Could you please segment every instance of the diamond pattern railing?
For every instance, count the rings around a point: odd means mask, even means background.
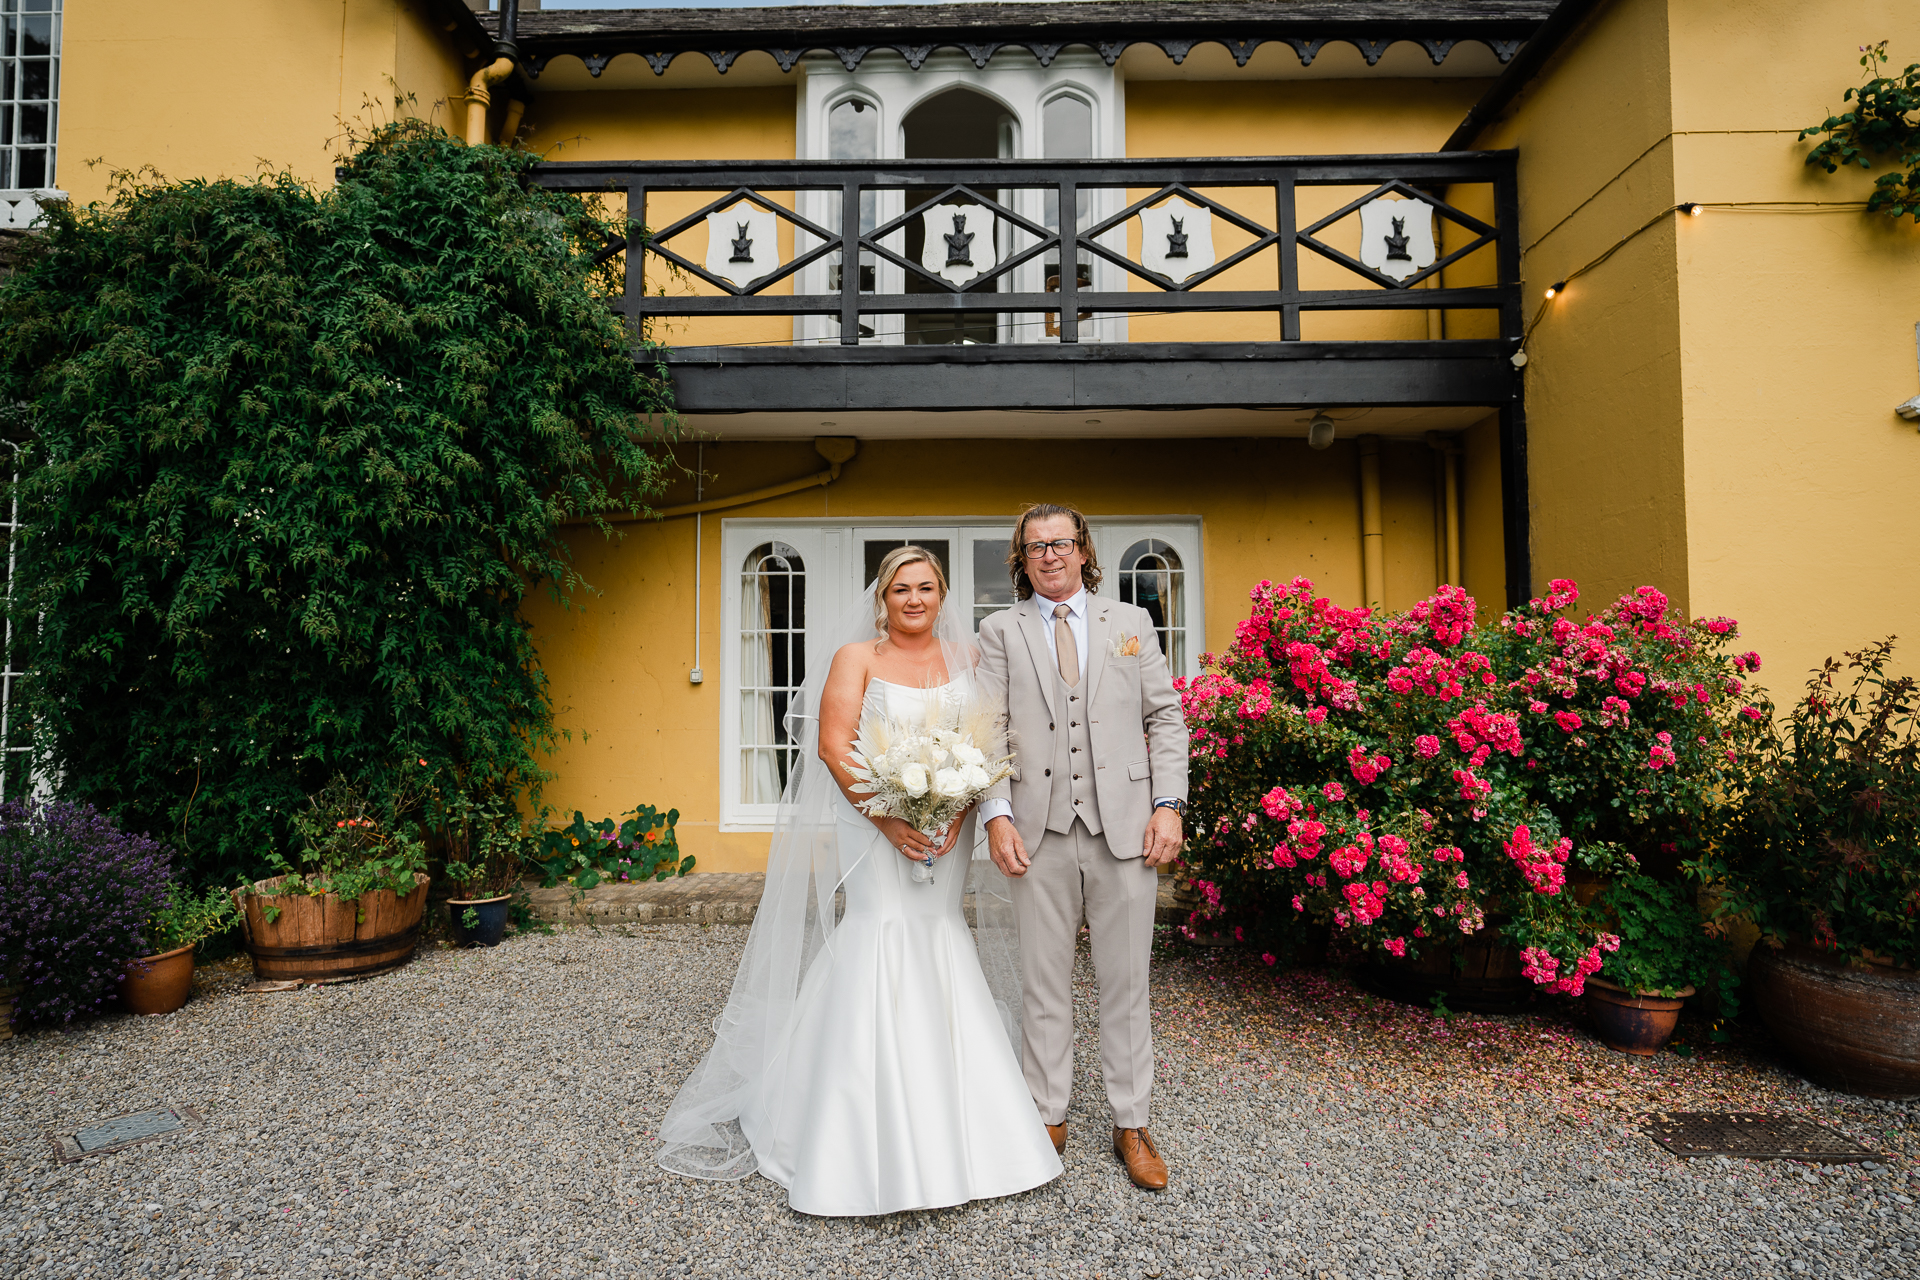
[[[613,303],[637,326],[652,318],[783,315],[838,320],[837,342],[859,344],[864,320],[931,313],[1044,314],[1061,343],[1081,342],[1087,317],[1137,312],[1276,312],[1281,340],[1299,340],[1303,311],[1497,310],[1501,338],[1520,337],[1518,218],[1513,152],[1302,158],[1044,161],[556,162],[537,166],[537,180],[553,189],[624,194],[630,228],[647,227],[650,200],[678,209],[711,192],[692,212],[634,236],[642,251],[626,251],[626,289]],[[1179,280],[1127,251],[1130,223],[1176,197],[1247,240]],[[1416,202],[1429,207],[1435,251],[1431,262],[1413,264],[1401,235],[1385,252],[1410,264],[1397,275],[1362,260],[1328,235],[1377,201]],[[906,247],[917,224],[931,238],[936,210],[978,208],[996,260],[956,279]],[[712,236],[705,262],[691,248],[698,230],[743,209],[781,223],[795,248],[760,262],[742,223],[733,262],[751,267],[744,281],[714,268]],[[1301,226],[1300,192],[1312,188],[1352,188],[1366,193]],[[1301,278],[1301,250],[1338,265],[1355,277],[1347,288],[1305,288]],[[1491,247],[1491,283],[1447,287],[1442,272]],[[648,257],[713,292],[647,290]],[[1472,186],[1490,188],[1491,222],[1466,211],[1441,193]],[[1218,287],[1235,267],[1269,260],[1271,287]],[[1087,284],[1062,262],[1102,265]],[[1097,203],[1083,218],[1050,213],[1084,207],[1089,196]],[[861,227],[862,200],[881,211]],[[864,270],[820,270],[858,259]],[[956,221],[953,240],[970,241]],[[1152,287],[1128,289],[1129,277]],[[1228,193],[1249,197],[1236,208]]]

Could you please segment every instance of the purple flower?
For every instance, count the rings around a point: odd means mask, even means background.
[[[63,1024],[102,1009],[128,961],[149,953],[141,928],[165,897],[170,873],[171,851],[148,836],[121,832],[110,818],[89,806],[11,802],[0,806],[0,974],[13,973],[24,987],[15,1002],[15,1024]]]

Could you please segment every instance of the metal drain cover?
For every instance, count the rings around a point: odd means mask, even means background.
[[[81,1128],[70,1134],[53,1134],[57,1158],[68,1161],[119,1150],[181,1130],[196,1127],[202,1117],[194,1109],[182,1107],[161,1107],[104,1120]]]
[[[1639,1116],[1643,1130],[1657,1143],[1679,1157],[1724,1156],[1748,1159],[1785,1159],[1819,1163],[1846,1163],[1879,1159],[1881,1155],[1825,1125],[1807,1118],[1743,1112],[1655,1112]]]

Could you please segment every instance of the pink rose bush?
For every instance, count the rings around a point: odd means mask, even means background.
[[[1403,613],[1340,608],[1297,578],[1288,585],[1261,582],[1227,652],[1203,658],[1204,673],[1181,686],[1192,739],[1192,819],[1184,871],[1205,893],[1197,918],[1243,928],[1270,952],[1299,918],[1321,922],[1351,947],[1401,956],[1497,925],[1522,954],[1525,973],[1544,989],[1576,996],[1619,941],[1572,890],[1573,876],[1631,870],[1638,851],[1698,854],[1716,796],[1724,794],[1760,729],[1739,676],[1758,668],[1758,655],[1732,652],[1738,629],[1730,619],[1686,621],[1650,586],[1626,595],[1595,617],[1574,617],[1579,591],[1568,580],[1483,628],[1474,599],[1450,585]]]

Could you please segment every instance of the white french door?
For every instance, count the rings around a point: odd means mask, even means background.
[[[785,734],[784,718],[811,662],[820,656],[890,550],[909,542],[925,547],[939,560],[949,583],[949,607],[965,607],[974,633],[984,618],[1015,603],[1007,559],[1013,527],[1001,518],[933,521],[819,521],[730,519],[722,521],[723,614],[721,744],[721,830],[769,830],[776,818],[778,798],[799,749]],[[1092,521],[1093,543],[1104,574],[1099,593],[1146,609],[1176,676],[1190,675],[1201,646],[1200,523],[1196,518],[1124,517]]]

